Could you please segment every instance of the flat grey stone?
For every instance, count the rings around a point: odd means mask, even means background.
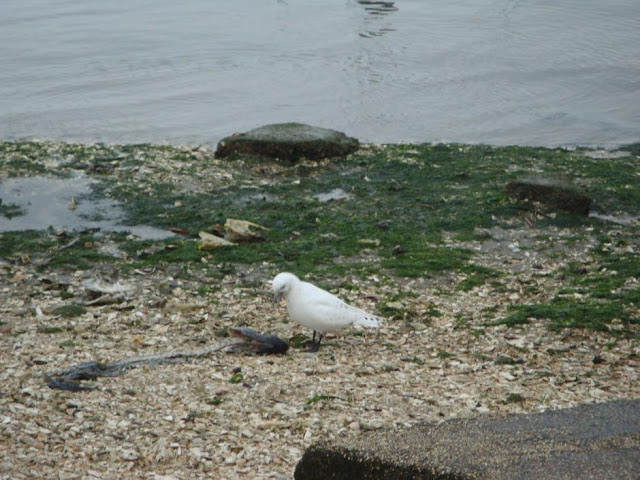
[[[564,180],[541,177],[529,177],[518,181],[510,182],[506,187],[506,192],[509,197],[521,200],[537,201],[553,208],[572,212],[588,216],[592,199],[590,197],[578,191],[576,187],[569,182]]]
[[[468,419],[453,420],[437,425],[427,424],[400,431],[386,431],[367,434],[357,442],[325,442],[312,445],[306,450],[295,471],[295,480],[363,479],[396,480],[414,479],[483,480],[558,480],[637,480],[640,476],[640,400],[621,400],[535,414],[512,415],[499,417],[486,415]]]
[[[247,132],[226,137],[219,142],[215,154],[216,158],[224,158],[236,154],[244,154],[270,157],[290,162],[297,162],[300,158],[315,159],[343,156],[358,150],[359,146],[359,140],[347,136],[343,133],[333,130],[297,123],[283,123],[263,126]]]

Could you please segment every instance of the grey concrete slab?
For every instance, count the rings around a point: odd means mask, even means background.
[[[379,479],[383,480],[428,479],[448,480],[467,479],[515,480],[519,479],[554,480],[564,479],[587,480],[636,480],[640,479],[640,400],[621,400],[607,403],[584,405],[573,408],[534,414],[499,416],[486,415],[472,418],[448,421],[438,425],[427,424],[400,431],[387,431],[365,434],[360,441],[349,443],[329,442],[314,444],[306,450],[295,471],[295,480]]]

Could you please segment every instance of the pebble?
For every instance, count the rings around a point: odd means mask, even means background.
[[[137,452],[133,450],[126,450],[122,452],[122,456],[123,460],[128,461],[135,461],[139,459],[139,456]]]

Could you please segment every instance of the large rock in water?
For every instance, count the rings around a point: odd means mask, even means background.
[[[534,414],[525,414],[494,417],[485,415],[474,418],[451,420],[438,425],[432,424],[421,425],[404,430],[375,432],[353,441],[340,440],[315,444],[307,448],[295,471],[296,480],[488,480],[534,479],[539,480],[636,480],[640,471],[640,400],[623,400]]]
[[[552,208],[568,211],[588,216],[592,199],[588,196],[578,191],[576,187],[568,181],[560,179],[541,177],[531,177],[508,183],[506,187],[506,192],[509,197],[521,200],[537,201]]]
[[[222,139],[218,144],[215,154],[215,158],[224,158],[234,154],[245,154],[272,157],[291,162],[297,162],[300,158],[315,159],[343,156],[358,150],[360,142],[354,138],[348,137],[343,133],[333,130],[297,123],[283,123],[263,126],[241,134],[236,134]]]

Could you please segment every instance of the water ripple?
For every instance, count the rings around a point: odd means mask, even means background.
[[[35,137],[85,141],[202,143],[211,145],[226,134],[277,121],[300,121],[343,130],[368,142],[451,140],[465,142],[608,145],[640,140],[640,3],[636,0],[537,2],[510,0],[440,2],[435,0],[370,1],[318,0],[311,2],[248,0],[194,0],[185,4],[164,0],[141,4],[117,0],[108,3],[93,1],[4,0],[0,5],[0,41],[3,63],[0,73],[0,138]]]

